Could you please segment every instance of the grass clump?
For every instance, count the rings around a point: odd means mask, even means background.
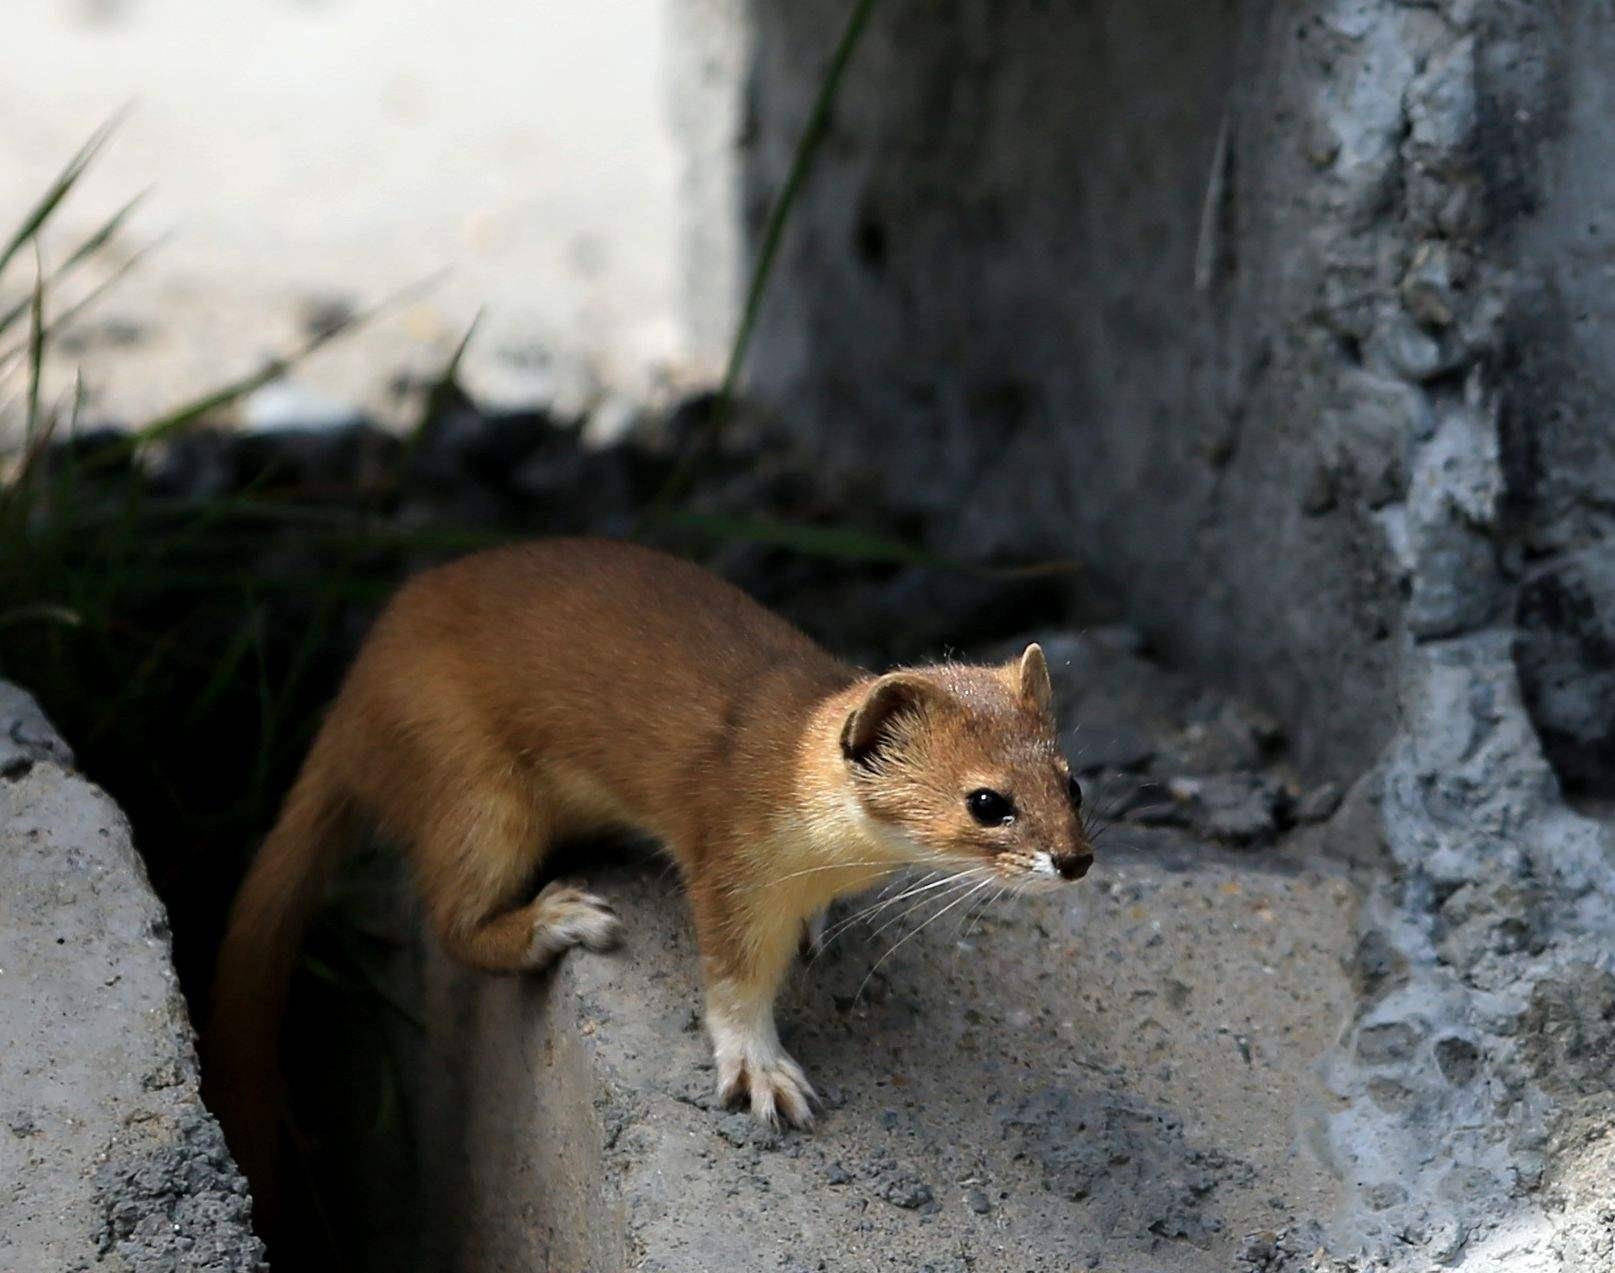
[[[42,241],[114,127],[109,123],[81,148],[0,246],[0,287],[23,294],[0,309],[0,416],[0,674],[32,691],[74,746],[85,770],[113,792],[140,829],[154,883],[171,910],[182,974],[202,965],[244,854],[264,824],[302,748],[315,701],[330,689],[350,607],[375,603],[377,569],[399,561],[400,545],[372,532],[375,518],[366,506],[307,505],[252,485],[207,499],[165,489],[165,444],[207,422],[364,317],[330,330],[251,375],[124,432],[85,429],[83,380],[63,402],[46,400],[45,371],[55,340],[122,275],[120,270],[73,305],[54,313],[56,289],[85,266],[122,247],[136,199],[121,206],[48,268]],[[293,529],[319,568],[274,570],[273,543]]]

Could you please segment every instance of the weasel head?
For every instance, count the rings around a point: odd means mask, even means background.
[[[1082,808],[1082,792],[1058,746],[1049,674],[1041,648],[1033,643],[1019,659],[998,668],[949,664],[893,671],[869,683],[844,721],[840,747],[852,788],[865,813],[891,839],[910,847],[914,864],[985,869],[1013,883],[1080,879],[1092,863],[1092,850]]]

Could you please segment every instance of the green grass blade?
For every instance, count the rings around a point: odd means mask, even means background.
[[[132,431],[125,443],[129,450],[160,439],[208,417],[277,379],[328,343],[368,323],[433,286],[444,275],[441,271],[403,289],[368,309],[347,316],[313,334],[288,354],[270,359],[258,369],[159,417]]]
[[[484,310],[479,309],[456,346],[450,358],[429,386],[422,402],[419,418],[407,434],[404,452],[399,472],[408,472],[419,449],[424,443],[428,429],[457,401],[460,394],[459,373],[465,355],[484,317]]]
[[[249,800],[252,807],[263,807],[270,776],[274,704],[269,675],[268,653],[262,613],[253,607],[245,617],[246,626],[250,629],[256,672],[256,685],[258,705],[258,734],[249,789]]]
[[[351,988],[349,982],[327,963],[311,953],[304,951],[298,957],[299,967],[314,977],[330,986],[344,990]]]
[[[128,219],[150,194],[149,189],[136,195],[115,211],[111,217],[82,241],[67,257],[60,268],[59,273],[73,269],[106,247],[119,233]]]
[[[469,346],[483,319],[485,311],[479,308],[453,352],[438,379],[439,385],[450,386],[457,384],[462,363]]]
[[[298,709],[300,687],[316,656],[327,644],[331,627],[339,618],[349,578],[349,567],[345,562],[323,582],[321,598],[315,614],[304,626],[297,649],[293,652],[280,681],[274,701],[270,728],[262,743],[272,759],[287,746],[281,740],[292,734],[291,745],[299,755],[304,752],[310,739],[296,736],[298,731],[285,728]]]
[[[187,717],[187,724],[193,727],[202,720],[235,681],[254,645],[251,624],[243,624],[236,632],[230,643],[216,662],[208,680],[191,704]]]
[[[726,426],[784,233],[821,143],[828,132],[833,107],[843,79],[879,0],[856,0],[820,85],[809,119],[796,146],[788,173],[769,215],[720,387],[707,421],[693,433],[653,504],[653,512],[663,510],[685,490],[701,458]]]
[[[128,202],[78,245],[51,275],[48,282],[54,288],[71,275],[77,267],[103,249],[121,230],[127,219],[145,198],[144,192]],[[26,298],[0,314],[0,337],[26,315],[28,304]],[[91,295],[98,295],[101,288]]]
[[[47,189],[0,250],[0,274],[18,252],[35,238],[76,184],[94,158],[122,121],[123,112],[96,130]]]
[[[166,538],[149,526],[141,528],[141,541],[171,550],[181,549],[226,521],[253,528],[261,525],[295,527],[311,536],[322,535],[327,542],[346,543],[367,548],[388,548],[433,551],[472,551],[511,542],[512,531],[470,526],[407,526],[357,515],[351,508],[311,506],[244,495],[227,495],[202,500],[149,498],[143,503],[150,522],[169,514],[183,514],[183,524]],[[79,524],[86,529],[100,529],[119,513],[87,508],[79,512]]]
[[[190,401],[132,431],[127,440],[127,449],[132,450],[140,445],[158,440],[212,415],[282,376],[305,354],[319,346],[311,341],[288,357],[270,359],[257,370]]]
[[[73,397],[69,413],[67,436],[70,440],[78,437],[80,424],[88,392],[84,379],[82,367],[75,369]]]
[[[43,262],[39,261],[30,303],[31,322],[28,343],[28,369],[24,437],[27,450],[33,452],[40,436],[40,403],[46,336],[44,312],[44,291],[45,283]]]
[[[150,698],[150,685],[173,656],[174,648],[181,638],[178,632],[171,632],[151,641],[143,657],[133,665],[121,689],[104,703],[88,732],[87,742],[98,741],[117,727],[118,722],[129,718],[133,712],[132,705]],[[96,626],[103,626],[106,616],[113,612],[113,607],[103,604],[100,608],[103,618]]]
[[[69,607],[41,602],[12,607],[0,613],[0,629],[34,623],[48,623],[63,627],[75,628],[83,625],[83,616]]]
[[[159,239],[136,250],[110,275],[83,297],[57,314],[52,320],[47,330],[47,337],[55,337],[75,322],[80,315],[93,306],[143,262],[146,257],[167,241]],[[12,362],[25,351],[25,343],[18,343],[0,353],[0,372],[5,371]]]

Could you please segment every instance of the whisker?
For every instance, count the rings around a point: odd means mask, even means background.
[[[903,884],[914,881],[914,877],[908,869],[898,873],[892,881],[881,890],[879,896],[883,898],[890,894],[892,890],[902,886]],[[940,872],[935,868],[924,871],[921,878],[928,879],[936,877]]]
[[[856,999],[860,998],[869,981],[884,962],[903,945],[926,928],[963,902],[968,901],[977,892],[990,886],[995,880],[989,875],[959,896],[955,897],[942,908],[893,944],[870,969],[861,983],[854,997]]]
[[[954,896],[957,892],[968,888],[980,873],[979,868],[972,868],[956,873],[948,882],[958,882],[957,889],[949,890],[937,898],[923,898],[917,903],[885,921],[873,930],[871,937],[877,937],[910,914],[931,902]]]
[[[891,926],[928,904],[953,896],[956,890],[951,889],[938,897],[922,897],[919,901],[908,907],[875,929],[871,936],[877,936]],[[961,890],[969,884],[973,871],[968,870],[955,873],[942,880],[926,885],[922,891],[928,892],[943,885],[955,885]],[[839,936],[851,926],[849,922],[845,921],[836,928],[835,936]],[[821,944],[820,955],[828,946],[831,938],[827,936],[826,940]],[[903,899],[894,899],[894,903]]]
[[[970,921],[974,915],[979,914],[981,907],[985,906],[991,899],[992,894],[990,892],[980,904],[973,903],[965,908],[965,912],[960,921],[960,929],[962,930],[964,924]]]
[[[1012,894],[1012,889],[1008,884],[1000,890],[982,911],[978,919],[984,917],[987,912]]]
[[[884,867],[896,870],[898,865],[888,860],[882,861],[842,862],[822,864],[800,870],[776,877],[769,881],[770,885],[776,885],[808,875],[825,871]]]
[[[893,895],[891,889],[897,885],[890,885],[879,894],[879,901],[874,905],[893,904],[913,895],[917,890],[926,888],[957,877],[961,873],[957,871],[944,873],[934,870],[928,870],[918,877],[906,876],[899,882],[905,886],[902,891]]]
[[[839,922],[825,935],[820,944],[821,951],[833,939],[861,920],[872,916],[907,899],[943,886],[959,878],[962,873],[957,872],[941,879],[928,878],[924,881],[917,883],[895,896],[878,900]]]
[[[995,903],[1002,899],[1010,889],[1010,884],[1002,884],[995,893],[991,894],[976,910],[973,917],[969,919],[968,924],[962,935],[962,940],[968,940],[972,933]]]
[[[928,880],[922,888],[918,886],[888,900],[878,900],[841,919],[829,927],[819,943],[818,948],[808,960],[810,966],[826,953],[832,944],[861,922],[870,918],[890,905],[896,905],[921,892],[928,892],[935,888],[940,888],[952,882],[957,876],[951,876],[938,880]]]

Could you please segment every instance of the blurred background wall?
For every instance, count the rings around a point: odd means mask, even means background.
[[[468,371],[490,399],[511,403],[545,397],[557,363],[582,363],[603,379],[637,386],[681,353],[676,315],[678,163],[666,107],[666,7],[658,0],[475,0],[243,0],[14,0],[6,6],[7,45],[25,51],[0,74],[0,185],[20,206],[44,189],[88,134],[124,108],[130,113],[58,223],[66,243],[136,191],[151,187],[128,241],[165,239],[97,308],[98,321],[80,334],[103,417],[141,418],[252,368],[334,307],[360,307],[443,270],[429,294],[368,329],[365,341],[329,350],[298,377],[317,396],[396,416],[385,386],[397,373],[435,369],[481,309],[486,317]]]

